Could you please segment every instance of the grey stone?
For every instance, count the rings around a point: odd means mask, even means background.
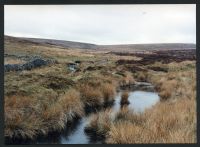
[[[4,65],[4,70],[5,72],[14,71],[28,70],[32,70],[31,69],[43,66],[50,64],[57,63],[56,61],[52,60],[45,60],[41,58],[36,57],[32,57],[32,60],[24,64],[8,64]]]

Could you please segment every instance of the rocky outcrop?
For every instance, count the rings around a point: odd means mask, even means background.
[[[41,58],[37,58],[33,59],[30,61],[24,64],[8,64],[4,65],[4,72],[15,71],[30,70],[34,68],[40,67],[43,66],[50,64],[52,64],[56,62],[55,60],[48,60],[50,59],[46,60]]]

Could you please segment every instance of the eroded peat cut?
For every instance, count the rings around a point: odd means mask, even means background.
[[[119,60],[118,59],[117,64],[128,64],[145,65],[152,64],[156,62],[160,62],[166,64],[172,62],[181,62],[187,60],[192,61],[196,60],[196,50],[194,49],[186,49],[182,50],[164,50],[154,51],[154,50],[151,52],[146,54],[145,52],[141,53],[114,53],[114,54],[126,56],[136,56],[142,58],[142,59],[137,61],[131,60]]]
[[[152,50],[148,50],[148,45],[146,50],[139,52],[133,49],[123,51],[117,50],[113,53],[113,48],[109,47],[96,49],[71,48],[54,44],[57,41],[46,44],[41,40],[37,40],[9,37],[5,37],[5,64],[16,64],[21,66],[34,60],[39,54],[41,59],[49,59],[53,62],[39,66],[28,69],[13,70],[5,71],[4,84],[4,94],[5,132],[6,144],[44,144],[48,143],[57,144],[74,144],[105,143],[122,143],[126,144],[131,143],[194,143],[197,141],[196,136],[196,59],[195,49],[186,48],[179,49],[173,48],[166,50],[162,49]]]

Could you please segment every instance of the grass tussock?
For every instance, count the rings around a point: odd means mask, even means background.
[[[63,107],[61,108],[65,111],[63,112],[71,112],[66,114],[68,114],[67,116],[68,120],[70,117],[71,119],[76,116],[83,116],[84,112],[83,108],[83,104],[80,97],[80,93],[75,90],[76,89],[71,89],[67,91],[66,94],[63,95],[58,101],[58,103]]]
[[[100,89],[103,95],[104,99],[104,103],[108,103],[114,101],[114,99],[116,92],[116,88],[114,84],[106,83],[104,85],[103,83],[101,87],[100,88]]]
[[[139,124],[143,122],[144,118],[144,116],[142,115],[137,114],[132,111],[129,110],[127,106],[123,106],[120,110],[120,111],[116,113],[115,118],[115,122],[122,121],[128,121],[134,124]]]
[[[197,121],[196,116],[196,80],[195,71],[193,66],[187,65],[192,63],[180,63],[179,64],[172,63],[168,65],[169,73],[150,73],[149,80],[155,85],[158,92],[161,97],[161,99],[166,101],[162,101],[152,108],[146,111],[142,114],[136,115],[125,110],[121,110],[117,116],[116,120],[110,128],[110,131],[108,132],[106,142],[109,143],[129,144],[134,143],[197,143],[196,129],[196,125]]]
[[[17,59],[10,58],[6,57],[8,58],[4,58],[4,64],[22,64],[26,62],[20,59],[19,59],[15,58]]]
[[[107,109],[104,111],[102,111],[96,114],[92,114],[90,117],[89,123],[85,128],[85,132],[91,133],[95,133],[93,134],[100,136],[105,136],[106,134],[110,129],[110,128],[112,121],[113,118],[111,109]]]
[[[37,117],[36,112],[37,111],[33,112],[34,109],[37,109],[36,102],[33,98],[25,96],[15,95],[16,96],[7,97],[6,95],[5,100],[4,108],[5,114],[5,136],[7,137],[11,137],[15,136],[17,139],[17,137],[28,138],[34,138],[39,128],[41,127],[42,123],[42,119]]]
[[[19,96],[21,95],[15,96],[5,97],[5,136],[12,138],[13,137],[23,138],[25,139],[27,138],[32,139],[36,137],[37,135],[42,134],[46,134],[51,131],[57,131],[65,128],[65,124],[70,121],[72,121],[73,118],[83,116],[84,113],[82,101],[80,99],[80,95],[77,91],[73,89],[69,89],[65,94],[59,97],[57,101],[49,102],[45,101],[38,104],[38,99],[31,97]]]
[[[143,82],[147,82],[148,80],[148,72],[144,72],[140,71],[142,72],[138,72],[134,74],[134,78],[138,81]]]
[[[112,126],[110,130],[112,130],[109,132],[109,136],[106,140],[106,143],[113,144],[125,144],[140,143],[145,141],[141,139],[143,135],[142,136],[143,130],[143,128],[136,126],[135,127],[132,123],[125,121],[127,122],[120,122],[122,121],[118,122],[114,125]]]
[[[65,124],[68,122],[73,120],[73,118],[80,117],[81,117],[84,115],[83,104],[81,100],[80,99],[80,94],[74,89],[69,89],[65,94],[61,96],[57,102],[49,106],[43,113],[43,117],[45,120],[47,126],[51,126],[51,129],[54,130],[60,130],[65,128]]]
[[[108,77],[109,78],[104,78],[100,76],[98,77],[92,76],[94,77],[86,77],[83,79],[81,79],[80,84],[77,85],[77,89],[80,91],[81,95],[81,97],[85,105],[92,106],[101,106],[107,103],[113,102],[115,97],[117,84],[113,80]]]
[[[79,88],[81,94],[81,98],[85,105],[90,106],[96,106],[103,105],[104,102],[103,95],[100,90],[92,87],[88,85],[81,85]]]
[[[122,93],[121,97],[121,101],[119,102],[123,105],[124,104],[129,104],[128,98],[129,96],[129,92],[126,91]]]
[[[170,63],[168,66],[169,72],[164,74],[158,74],[148,73],[150,74],[149,79],[156,87],[157,92],[158,91],[161,98],[161,100],[173,99],[175,100],[181,98],[181,99],[186,98],[192,99],[191,98],[191,97],[195,97],[196,87],[196,74],[193,65],[189,65],[192,63],[185,61],[187,62],[179,63],[179,65],[178,65],[174,63]]]
[[[177,81],[175,80],[168,80],[164,82],[161,80],[159,84],[158,86],[157,84],[157,90],[160,91],[160,95],[162,99],[166,100],[166,99],[170,98],[174,90],[176,90],[177,86]]]
[[[126,85],[134,84],[135,83],[135,79],[133,77],[132,73],[128,72],[125,72],[123,77],[120,81],[120,85],[123,85],[121,86]]]
[[[128,110],[127,107],[123,107],[119,112],[114,115],[111,110],[101,111],[91,116],[90,121],[85,130],[94,132],[98,135],[106,136],[106,143],[116,143],[120,144],[139,143],[197,143],[196,130],[196,84],[195,61],[186,61],[178,63],[174,62],[167,64],[156,62],[149,65],[144,64],[140,67],[136,65],[130,66],[136,68],[128,70],[122,66],[116,65],[115,61],[126,57],[108,54],[96,52],[73,49],[61,49],[55,46],[49,46],[20,42],[15,42],[5,41],[5,53],[10,55],[21,56],[29,56],[40,55],[43,57],[58,60],[58,64],[55,64],[27,71],[6,73],[4,77],[4,101],[5,137],[26,139],[27,138],[33,139],[41,134],[45,135],[52,131],[58,131],[65,128],[65,124],[77,116],[80,117],[84,115],[84,107],[87,105],[94,107],[97,105],[103,105],[107,102],[113,101],[115,96],[115,90],[119,83],[120,86],[132,84],[136,81],[150,82],[155,85],[156,89],[160,96],[162,101],[150,109],[141,114],[136,114]],[[78,71],[72,72],[67,68],[66,63],[73,62],[77,60],[81,61]],[[13,58],[14,57],[5,59],[5,63],[24,63],[23,59]],[[92,70],[86,70],[92,64],[99,68]],[[122,100],[127,102],[128,94],[124,92]],[[131,56],[126,56],[127,59]],[[103,63],[103,59],[106,59]]]
[[[136,114],[124,112],[120,112],[117,117],[118,119],[111,125],[110,130],[107,134],[106,142],[109,143],[125,144],[140,143],[192,143],[196,142],[196,119],[195,106],[195,102],[188,99],[184,99],[174,103],[164,102],[158,104],[153,108],[143,114],[136,115]]]
[[[175,64],[168,65],[169,72],[165,73],[161,72],[154,74],[156,72],[149,73],[150,75],[149,80],[155,85],[161,97],[161,100],[166,100],[160,102],[153,107],[147,110],[143,113],[135,113],[131,111],[126,107],[122,107],[122,108],[119,112],[115,114],[112,119],[104,119],[108,118],[107,113],[103,112],[98,113],[93,116],[89,125],[97,132],[100,130],[104,130],[101,134],[105,135],[106,143],[113,144],[121,144],[144,143],[196,143],[197,141],[196,131],[197,131],[196,125],[197,121],[196,114],[196,85],[195,81],[196,81],[195,71],[193,67],[186,64],[189,67],[187,68],[180,67],[182,69],[176,70],[170,67]],[[108,126],[102,123],[105,122],[110,125]],[[124,97],[127,97],[127,94],[124,94]]]
[[[128,121],[133,123],[138,124],[142,122],[143,116],[135,114],[129,111],[127,107],[125,106],[123,107],[122,107],[120,111],[116,113],[112,112],[112,110],[111,109],[107,109],[96,114],[92,114],[89,121],[88,125],[85,127],[85,131],[89,133],[92,133],[99,136],[103,136],[106,137],[109,133],[114,124],[114,127],[116,123],[122,121]]]

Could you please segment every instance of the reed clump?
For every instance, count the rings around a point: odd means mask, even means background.
[[[121,102],[121,105],[129,104],[129,99],[128,101],[129,93],[130,92],[124,91],[126,92],[122,92],[121,99],[120,104]]]
[[[106,134],[110,129],[110,128],[112,121],[113,118],[111,109],[107,109],[104,111],[100,111],[100,112],[96,114],[92,114],[90,117],[90,121],[89,122],[85,128],[85,132],[94,134],[98,136],[105,136]]]
[[[69,89],[64,95],[60,96],[57,100],[50,103],[45,102],[38,103],[38,99],[31,97],[17,95],[13,96],[5,96],[5,103],[4,107],[5,113],[5,136],[10,138],[14,138],[33,139],[40,134],[46,134],[52,131],[59,131],[65,128],[65,124],[70,121],[77,117],[80,117],[84,115],[83,103],[80,99],[80,94],[74,89]]]

